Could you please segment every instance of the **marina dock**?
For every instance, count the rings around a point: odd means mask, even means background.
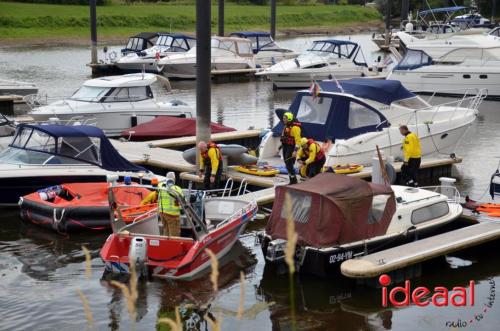
[[[469,226],[434,236],[396,247],[343,262],[341,266],[341,271],[344,276],[351,278],[370,278],[428,260],[440,256],[457,251],[482,244],[500,238],[500,222],[486,221],[481,223]]]

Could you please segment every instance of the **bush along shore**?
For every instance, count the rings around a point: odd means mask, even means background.
[[[80,43],[89,37],[89,6],[36,4],[24,3],[0,2],[0,40],[7,45],[9,41],[25,43],[47,40],[57,40],[61,43]],[[174,31],[195,33],[195,5],[155,4],[144,4],[124,5],[112,4],[97,7],[98,40],[123,40],[130,35],[144,31]],[[375,9],[351,5],[277,6],[277,30],[281,33],[320,33],[337,32],[356,31],[379,26],[382,21],[380,15]],[[269,30],[270,6],[240,5],[229,3],[225,7],[225,31],[248,30]],[[217,15],[217,6],[212,7],[212,31],[216,32],[218,22]]]

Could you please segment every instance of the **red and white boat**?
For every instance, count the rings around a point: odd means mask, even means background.
[[[106,271],[114,273],[129,273],[129,261],[134,260],[139,273],[162,278],[183,279],[192,279],[211,264],[206,249],[210,249],[219,259],[229,252],[248,223],[255,217],[258,207],[255,199],[245,200],[234,197],[210,198],[204,198],[200,200],[203,214],[200,218],[195,206],[172,190],[167,192],[178,198],[182,209],[181,216],[181,237],[172,237],[161,235],[157,209],[152,209],[131,217],[129,206],[124,208],[118,204],[114,197],[123,186],[110,187],[110,199],[113,234],[109,236],[101,250],[100,254],[106,266]]]
[[[109,210],[108,191],[109,183],[105,182],[97,183],[70,183],[54,186],[31,193],[22,197],[19,202],[20,210],[20,215],[23,220],[31,222],[37,225],[63,233],[88,230],[93,231],[106,231],[111,229],[111,223],[109,219]],[[123,206],[137,206],[151,191],[144,187],[133,185],[129,185],[118,193],[115,197],[119,204]]]

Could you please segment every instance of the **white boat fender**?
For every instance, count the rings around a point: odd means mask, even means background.
[[[218,144],[223,156],[227,156],[228,160],[228,165],[245,165],[254,164],[258,161],[257,157],[247,154],[248,150],[246,147],[240,145],[234,144],[226,145],[222,144]],[[185,161],[191,164],[196,165],[196,158],[197,148],[194,147],[183,152],[183,157]]]
[[[131,264],[133,260],[136,266],[137,267],[142,265],[146,262],[147,258],[147,242],[145,238],[143,237],[133,237],[130,244],[129,253],[129,260]],[[136,268],[136,270],[141,270],[138,268]]]

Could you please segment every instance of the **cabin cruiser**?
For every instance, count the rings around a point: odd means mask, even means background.
[[[155,44],[148,49],[128,54],[120,58],[115,64],[121,71],[132,71],[136,72],[144,70],[150,72],[157,73],[158,71],[157,63],[159,59],[163,58],[168,55],[182,53],[186,52],[195,46],[196,42],[195,38],[182,34],[161,33],[158,37]]]
[[[221,197],[211,197],[215,192],[200,191],[193,193],[189,191],[181,195],[175,190],[168,187],[160,188],[146,187],[150,189],[163,190],[164,194],[168,194],[176,199],[181,209],[181,217],[180,222],[181,230],[180,237],[161,235],[158,211],[157,205],[152,205],[150,209],[137,213],[136,208],[116,203],[115,196],[120,190],[127,189],[127,186],[111,186],[109,190],[109,204],[114,207],[110,213],[113,231],[104,244],[100,252],[100,256],[105,263],[106,271],[111,273],[126,274],[130,273],[130,263],[134,260],[136,273],[155,277],[173,279],[192,279],[197,277],[205,270],[210,267],[210,257],[205,251],[209,248],[218,260],[228,254],[249,222],[255,217],[258,208],[255,198],[246,200],[223,193],[230,190],[224,189]],[[198,192],[202,194],[192,203],[191,197],[198,196]],[[239,188],[238,193],[246,193]]]
[[[357,43],[351,41],[330,39],[332,40],[320,40],[314,41],[312,47],[304,53],[293,59],[283,61],[256,73],[259,76],[265,76],[273,82],[274,88],[302,88],[310,86],[313,81],[327,79],[345,79],[366,76],[374,76],[378,75],[378,70],[374,71],[369,71],[361,48]]]
[[[437,62],[423,51],[419,50],[408,49],[406,54],[402,60],[393,68],[392,72],[388,75],[387,79],[396,80],[400,81],[404,86],[414,92],[448,94],[457,95],[457,93],[463,95],[465,91],[474,92],[478,90],[483,89],[487,91],[487,96],[491,98],[496,97],[500,97],[500,44],[498,47],[486,48],[481,49],[474,47],[458,48],[441,57]]]
[[[297,92],[296,96],[288,110],[276,109],[278,118],[283,118],[282,113],[289,110],[301,123],[302,136],[313,139],[318,142],[325,142],[323,146],[326,157],[326,166],[352,163],[370,165],[377,144],[384,154],[398,159],[402,158],[402,137],[399,131],[399,125],[406,125],[420,137],[422,156],[451,154],[468,127],[476,120],[478,108],[485,96],[485,91],[480,91],[476,95],[438,105],[432,105],[408,90],[397,80],[352,79],[339,82],[327,81],[319,82],[319,94],[305,90]],[[280,137],[284,127],[281,120],[273,129],[264,136],[259,147],[259,161],[266,162],[270,165],[277,165],[283,162],[279,157]]]
[[[259,234],[262,250],[267,264],[276,265],[284,265],[284,254],[287,241],[287,222],[293,222],[298,237],[294,259],[297,272],[325,277],[339,274],[339,268],[343,261],[374,252],[402,243],[415,240],[420,236],[433,233],[441,227],[457,219],[462,213],[459,194],[453,187],[446,187],[441,194],[442,187],[428,188],[413,188],[370,183],[359,178],[329,173],[322,173],[307,181],[295,185],[277,186],[274,206],[264,233]]]
[[[264,32],[234,32],[229,35],[231,36],[241,38],[245,38],[250,40],[252,44],[252,50],[255,55],[255,60],[258,65],[265,66],[271,65],[281,61],[297,57],[298,54],[292,50],[283,48],[276,44],[272,37],[270,33]]]
[[[125,47],[121,49],[121,54],[124,56],[131,53],[135,53],[143,51],[149,48],[153,47],[160,34],[152,32],[143,32],[136,35],[129,37],[128,41]]]
[[[229,37],[223,37],[215,36],[211,38],[211,70],[230,70],[255,69],[255,59],[252,50],[252,45],[248,39]],[[192,47],[189,51],[182,54],[173,54],[158,61],[158,65],[163,69],[163,74],[169,78],[192,79],[196,79],[196,47]]]
[[[16,134],[8,147],[0,153],[0,205],[16,205],[20,197],[49,186],[70,182],[105,182],[108,175],[130,176],[138,181],[143,180],[147,184],[154,175],[141,167],[129,162],[119,154],[101,130],[97,127],[84,125],[76,126],[18,124]]]
[[[64,121],[74,119],[94,119],[97,126],[102,129],[109,136],[119,136],[121,132],[135,125],[149,121],[158,116],[194,117],[194,110],[186,104],[180,101],[158,101],[154,96],[152,86],[157,80],[157,76],[153,74],[129,74],[120,76],[110,76],[87,80],[71,97],[54,102],[44,106],[34,108],[29,114],[36,121],[46,121],[52,118],[57,118]]]
[[[0,79],[0,95],[19,95],[23,96],[36,93],[38,92],[38,88],[35,84],[26,82]]]

